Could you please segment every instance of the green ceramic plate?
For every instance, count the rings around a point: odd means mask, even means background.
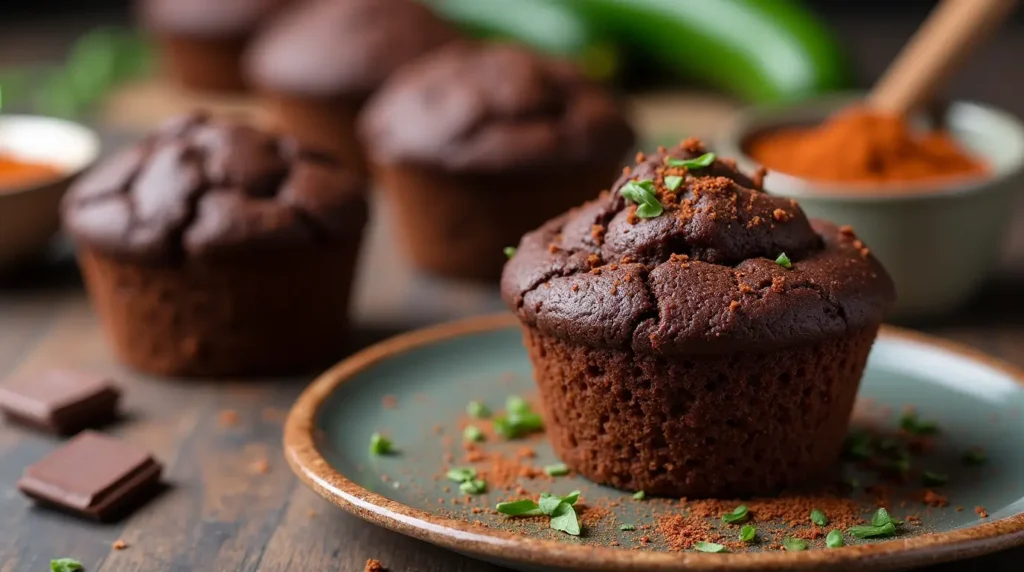
[[[896,538],[871,541],[846,537],[847,547],[825,550],[823,539],[813,540],[809,551],[785,553],[763,542],[727,555],[673,549],[656,527],[660,518],[689,510],[679,502],[633,500],[629,493],[595,485],[575,476],[520,478],[526,492],[493,491],[466,499],[443,475],[448,466],[466,464],[462,437],[467,402],[478,399],[498,410],[509,395],[533,396],[530,365],[511,316],[495,316],[444,325],[399,336],[358,353],[324,374],[305,391],[289,415],[285,436],[287,460],[302,480],[331,502],[379,525],[482,559],[524,570],[589,570],[796,569],[855,568],[861,570],[893,569],[972,556],[1024,543],[1024,455],[1020,454],[1024,429],[1024,375],[968,349],[897,329],[884,329],[872,353],[860,396],[866,414],[885,432],[896,434],[902,409],[911,404],[923,420],[936,420],[940,431],[926,451],[913,453],[910,483],[889,486],[894,517],[920,516],[921,525],[904,524]],[[491,510],[497,501],[544,491],[563,495],[574,489],[582,490],[583,533],[577,538],[548,528],[546,518],[510,519]],[[482,450],[514,459],[526,445],[538,455],[509,463],[539,467],[557,462],[542,434],[525,441],[488,440]],[[843,466],[844,478],[861,482],[850,494],[870,517],[875,493],[862,490],[880,479],[877,473],[852,464]],[[919,481],[922,468],[948,476],[948,483],[933,489],[950,499],[948,508],[929,508],[919,500],[925,489]],[[367,449],[374,431],[390,436],[400,453],[378,458]],[[964,452],[983,445],[988,460],[980,467],[964,463]],[[764,537],[781,536],[776,523],[758,523]],[[620,531],[621,524],[637,525],[638,531]],[[985,519],[975,512],[976,505],[988,511]]]

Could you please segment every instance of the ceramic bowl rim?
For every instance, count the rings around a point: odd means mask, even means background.
[[[525,538],[509,532],[476,527],[465,521],[435,515],[386,498],[356,484],[332,468],[316,447],[316,418],[329,395],[356,374],[393,355],[449,339],[513,327],[519,323],[511,313],[470,318],[411,331],[374,344],[350,356],[320,375],[303,391],[287,416],[284,429],[284,454],[289,465],[301,481],[331,503],[371,523],[472,556],[539,566],[554,566],[572,570],[678,572],[686,570],[791,570],[850,569],[867,564],[874,570],[887,570],[943,562],[986,554],[1024,544],[1024,513],[970,527],[871,544],[849,546],[839,549],[798,552],[765,552],[722,555],[691,552],[644,552],[564,543],[554,540]],[[994,368],[1024,387],[1024,371],[969,347],[935,337],[886,325],[881,328],[880,336],[914,341],[933,346]]]
[[[965,196],[998,187],[1002,182],[1024,173],[1024,123],[1009,112],[987,104],[970,100],[952,100],[947,107],[951,111],[955,109],[985,114],[996,120],[1006,123],[1018,141],[1017,145],[1022,150],[1007,167],[984,177],[956,177],[933,182],[910,183],[902,182],[885,185],[814,181],[777,171],[770,171],[769,180],[773,178],[784,183],[770,189],[771,194],[805,200],[810,199],[826,202],[887,203],[916,201]],[[760,104],[740,109],[726,122],[724,127],[714,139],[715,145],[722,155],[736,158],[742,167],[760,164],[744,151],[743,141],[755,132],[772,127],[779,127],[785,124],[782,120],[770,118],[772,114],[800,107],[811,107],[814,113],[828,109],[838,110],[864,98],[862,93],[841,92],[796,102]],[[912,187],[912,192],[893,193],[892,189]]]
[[[0,199],[51,188],[55,185],[60,184],[77,176],[96,163],[101,153],[101,141],[96,131],[83,124],[65,119],[40,115],[24,114],[6,114],[0,114],[0,123],[7,121],[18,121],[48,123],[82,138],[85,148],[84,159],[72,166],[60,169],[60,175],[52,178],[45,179],[7,188],[0,192]]]

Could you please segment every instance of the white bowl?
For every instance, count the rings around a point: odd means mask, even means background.
[[[61,170],[57,177],[10,188],[0,189],[0,271],[41,253],[59,228],[59,206],[61,197],[75,177],[95,162],[100,152],[99,138],[92,130],[72,122],[48,117],[0,114],[0,155],[28,161],[49,164]]]

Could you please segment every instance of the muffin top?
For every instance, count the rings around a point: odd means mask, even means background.
[[[525,235],[502,275],[502,296],[524,323],[548,335],[588,346],[627,349],[642,353],[675,354],[726,353],[741,350],[765,350],[821,340],[877,324],[895,297],[892,280],[850,228],[807,219],[795,201],[762,193],[763,171],[752,179],[738,172],[733,161],[711,158],[698,140],[687,140],[677,148],[637,159],[608,192]]]
[[[143,0],[139,4],[140,15],[145,25],[151,29],[199,37],[244,36],[259,26],[267,18],[291,0]]]
[[[252,81],[261,88],[287,93],[318,97],[345,97],[362,101],[374,91],[400,66],[456,38],[456,31],[425,6],[412,0],[309,0],[287,10],[260,34],[246,56],[246,70]]]
[[[362,138],[373,161],[384,164],[405,163],[457,171],[491,171],[553,167],[571,168],[619,161],[632,145],[635,137],[614,97],[587,79],[571,64],[542,56],[519,47],[501,44],[480,45],[460,42],[443,48],[402,69],[369,103],[360,124]]]
[[[343,169],[331,159],[299,149],[292,139],[284,138],[240,124],[214,121],[204,114],[196,113],[171,120],[154,134],[99,165],[72,186],[63,203],[64,225],[77,242],[114,256],[141,262],[176,262],[185,259],[215,259],[262,252],[275,248],[291,248],[331,243],[357,236],[367,220],[365,183],[353,170]]]

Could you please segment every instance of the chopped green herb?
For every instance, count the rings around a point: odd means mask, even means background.
[[[946,484],[949,478],[948,475],[936,473],[931,471],[924,471],[922,475],[922,483],[926,486],[941,486]]]
[[[580,533],[580,527],[575,510],[572,505],[566,502],[561,502],[551,515],[550,528],[561,531],[577,537]]]
[[[543,469],[546,474],[553,477],[562,476],[569,474],[570,470],[568,466],[564,463],[559,463],[546,466]]]
[[[79,562],[70,558],[61,558],[57,559],[50,560],[50,566],[51,572],[73,572],[83,570],[83,565]]]
[[[784,537],[783,544],[784,548],[788,551],[805,551],[808,547],[808,542],[802,539],[794,537]]]
[[[635,492],[632,496],[634,500],[643,500],[645,497],[645,492],[642,490]]]
[[[823,511],[815,508],[811,510],[810,515],[810,519],[813,524],[820,526],[827,526],[829,520]]]
[[[463,482],[459,485],[459,489],[464,493],[471,494],[481,494],[487,491],[487,487],[486,482],[481,479],[470,479]]]
[[[972,448],[964,453],[963,458],[963,463],[969,466],[979,466],[984,465],[987,461],[987,456],[985,451],[980,448]]]
[[[913,435],[928,435],[938,433],[938,428],[936,423],[932,421],[925,421],[920,419],[915,411],[907,411],[900,417],[900,428]]]
[[[699,541],[694,544],[695,550],[707,553],[722,553],[727,552],[726,548],[724,545],[716,543],[703,541]]]
[[[508,439],[513,439],[531,433],[540,431],[544,429],[543,419],[537,414],[532,411],[523,415],[514,415],[496,417],[493,422],[493,427],[498,434]]]
[[[844,456],[853,460],[868,460],[872,455],[872,437],[868,433],[859,431],[849,433],[844,442]]]
[[[836,548],[843,547],[845,544],[842,532],[837,529],[833,529],[835,530],[830,531],[826,537],[826,546],[829,548]]]
[[[506,401],[506,415],[495,418],[493,424],[495,431],[500,435],[508,439],[513,439],[523,435],[544,430],[544,425],[542,417],[533,411],[529,403],[520,397],[516,396],[509,396]]]
[[[478,419],[483,419],[491,417],[491,412],[487,405],[479,401],[471,401],[467,406],[467,412],[470,417]]]
[[[581,491],[574,491],[563,497],[559,497],[546,492],[540,495],[538,502],[528,499],[510,502],[500,503],[496,506],[496,510],[501,513],[513,516],[529,516],[543,514],[551,516],[550,527],[575,536],[580,534],[580,526],[573,506],[579,498]]]
[[[521,397],[516,395],[507,396],[506,403],[506,410],[509,415],[520,415],[532,412],[532,409],[529,403]]]
[[[775,262],[780,266],[787,269],[792,269],[792,263],[788,256],[783,252],[776,258]]]
[[[629,181],[621,188],[620,193],[627,199],[637,204],[636,215],[641,218],[651,218],[659,216],[663,213],[663,207],[655,194],[655,187],[653,182],[649,180],[641,181]]]
[[[480,442],[484,440],[484,435],[482,431],[477,427],[473,425],[467,425],[463,432],[463,436],[464,440],[471,442]]]
[[[730,513],[723,514],[721,518],[724,523],[731,524],[737,524],[745,522],[749,519],[749,508],[745,505],[739,505]]]
[[[902,521],[892,519],[887,510],[883,507],[880,507],[872,517],[871,525],[880,526],[889,523],[896,525],[902,524]]]
[[[896,532],[895,525],[890,522],[881,526],[869,525],[859,525],[850,528],[846,531],[857,539],[894,536]]]
[[[393,444],[390,440],[379,433],[373,433],[371,439],[369,449],[371,455],[386,455],[394,452]]]
[[[681,184],[683,180],[683,176],[670,175],[664,177],[664,183],[666,187],[670,190],[674,191],[678,189]]]
[[[460,483],[473,479],[478,475],[475,469],[471,467],[456,467],[449,470],[446,475],[449,480]]]
[[[504,247],[503,251],[508,260],[514,257],[517,251],[517,247],[508,246]]]
[[[537,503],[531,499],[522,499],[522,500],[498,503],[495,508],[500,513],[512,516],[529,516],[542,514]]]
[[[666,164],[675,167],[684,167],[688,169],[694,169],[705,168],[711,165],[714,161],[716,157],[714,153],[705,153],[699,157],[692,159],[680,159],[670,157],[666,158]]]
[[[623,524],[619,526],[620,531],[635,531],[636,529],[635,525],[629,524]]]
[[[740,530],[739,539],[741,542],[748,543],[752,542],[756,537],[757,530],[755,526],[747,524],[743,526]]]
[[[903,523],[897,520],[892,519],[887,510],[884,507],[877,510],[873,517],[870,525],[863,525],[851,527],[847,532],[857,538],[868,538],[893,536],[897,533],[896,526]]]

